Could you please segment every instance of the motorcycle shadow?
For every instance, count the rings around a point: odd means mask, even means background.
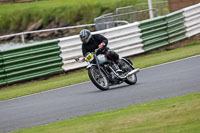
[[[111,86],[109,90],[103,91],[97,89],[96,91],[88,92],[91,93],[98,93],[103,92],[101,93],[105,92],[117,90],[122,89],[124,89],[131,86],[132,85],[125,84],[121,84],[123,85],[119,85]],[[134,85],[133,86],[139,85],[138,84],[138,83]]]

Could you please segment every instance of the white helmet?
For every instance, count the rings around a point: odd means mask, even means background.
[[[91,32],[89,31],[90,30],[85,29],[81,30],[80,34],[80,38],[83,43],[88,43],[92,36]]]

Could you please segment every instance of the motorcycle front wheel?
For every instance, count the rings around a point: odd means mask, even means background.
[[[109,81],[105,74],[103,74],[105,73],[101,71],[100,73],[99,70],[97,67],[93,66],[88,69],[88,74],[90,79],[95,86],[99,89],[103,91],[105,91],[109,89]]]

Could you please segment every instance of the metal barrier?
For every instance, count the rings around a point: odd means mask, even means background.
[[[0,52],[0,66],[1,70],[0,77],[0,85],[11,84],[11,83],[20,82],[25,80],[29,80],[44,76],[50,75],[63,72],[63,69],[61,68],[62,64],[62,60],[59,55],[60,53],[60,49],[57,44],[58,44],[59,40],[56,40],[52,41],[48,41],[30,46],[11,50],[3,51]]]
[[[169,44],[168,41],[167,24],[167,22],[165,20],[165,16],[161,16],[163,17],[154,18],[153,20],[148,20],[141,22],[139,27],[140,27],[142,31],[142,35],[141,37],[143,41],[144,47],[142,48],[146,51],[148,51],[165,45]]]
[[[183,11],[181,10],[179,11],[177,11],[170,14],[166,16],[167,28],[168,36],[168,40],[170,44],[184,39],[186,38],[186,28],[184,24],[184,20]]]
[[[6,77],[4,69],[4,64],[3,55],[0,51],[0,86],[6,84],[5,77]]]
[[[124,13],[118,14],[113,15],[112,13],[107,14],[94,19],[96,25],[96,29],[99,30],[101,30],[114,27],[118,26],[120,25],[116,25],[115,21],[127,21],[127,23],[132,23],[138,21],[149,19],[149,14],[148,14],[150,10],[148,9],[146,10],[136,11]],[[153,8],[152,11],[154,12],[154,16],[159,16],[159,14],[158,9]]]
[[[141,22],[139,27],[142,29],[142,35],[141,37],[143,41],[144,47],[142,48],[146,51],[147,51],[161,47],[166,45],[171,44],[178,41],[185,39],[186,37],[185,32],[186,34],[186,28],[184,25],[184,20],[183,11],[178,11],[168,15]]]
[[[161,1],[159,2],[152,2],[152,7],[158,10],[160,15],[165,15],[169,13],[168,6],[168,1]],[[148,3],[139,3],[141,4],[136,4],[135,7],[136,10],[141,10],[148,9]]]
[[[200,3],[193,6],[189,7],[188,7],[182,10],[184,10],[183,16],[184,14],[185,18],[185,26],[187,27],[186,30],[187,31],[186,35],[187,37],[191,37],[192,36],[200,33]]]
[[[121,21],[122,20],[127,22],[128,23],[133,23],[133,22],[145,20],[150,18],[149,16],[149,12],[152,11],[154,16],[156,17],[161,15],[165,15],[169,13],[168,8],[168,1],[161,1],[159,2],[154,2],[152,3],[153,7],[153,9],[149,9],[148,7],[148,3],[143,3],[137,4],[133,7],[134,6],[128,6],[124,7],[116,8],[116,14],[110,13],[104,15],[94,19],[94,21],[96,24],[96,28],[97,30],[101,30],[114,27],[121,25],[113,22],[117,21]]]
[[[137,10],[132,6],[128,6],[124,7],[116,8],[116,14],[126,13],[129,12],[133,12]]]

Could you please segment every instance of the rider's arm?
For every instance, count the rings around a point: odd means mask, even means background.
[[[100,37],[102,41],[103,44],[104,42],[104,47],[106,47],[108,43],[108,39],[102,35],[100,35]]]
[[[104,47],[106,47],[108,43],[108,39],[102,35],[100,34],[96,34],[95,36],[94,34],[95,40],[96,38],[99,42],[99,44],[104,43]]]
[[[82,62],[86,61],[85,60],[85,56],[87,52],[87,50],[83,47],[85,46],[82,46],[82,51],[83,57],[81,59]]]
[[[85,56],[87,52],[88,52],[86,48],[82,45],[82,55]]]

